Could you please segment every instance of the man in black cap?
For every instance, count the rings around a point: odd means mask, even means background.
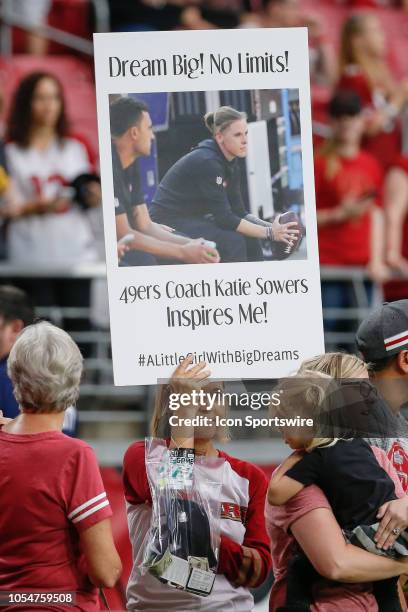
[[[408,491],[408,422],[401,413],[401,408],[408,403],[408,299],[383,304],[372,312],[361,324],[356,335],[357,346],[367,365],[370,377],[377,388],[398,420],[398,426],[399,438],[385,437],[381,439],[370,440],[371,443],[385,450],[391,462],[397,471],[405,491]]]
[[[368,368],[370,378],[386,402],[396,420],[397,438],[394,433],[376,438],[367,439],[370,445],[383,449],[397,472],[405,493],[408,493],[408,422],[401,413],[401,408],[408,403],[408,300],[400,300],[384,304],[374,310],[359,326],[356,336],[356,343]],[[401,532],[405,530],[408,524],[406,497],[396,502],[391,510],[386,503],[381,508],[377,516],[381,522],[375,538],[378,547],[391,547]]]

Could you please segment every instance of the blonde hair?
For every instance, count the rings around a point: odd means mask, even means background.
[[[216,134],[225,130],[234,122],[238,120],[246,120],[248,115],[244,112],[241,112],[229,106],[222,106],[213,112],[209,112],[204,115],[204,122],[207,128],[214,137]]]
[[[357,12],[348,17],[344,23],[341,34],[339,67],[341,76],[345,72],[346,68],[351,65],[358,65],[367,77],[372,89],[376,86],[387,86],[388,93],[391,93],[390,89],[393,85],[390,71],[385,60],[372,58],[366,54],[360,53],[356,48],[355,41],[357,37],[363,34],[367,23],[371,19],[377,19],[372,13],[366,12]]]
[[[306,415],[310,418],[313,417],[314,421],[324,411],[325,401],[328,395],[333,389],[333,378],[329,375],[321,372],[304,369],[295,375],[284,380],[279,383],[280,396],[279,413],[287,413],[288,410],[298,409],[299,404],[306,411]],[[314,448],[327,447],[336,444],[339,438],[327,437],[321,437],[317,435],[310,440],[310,441],[304,448],[307,452],[311,452]]]
[[[170,396],[173,393],[171,383],[167,383],[158,386],[158,388],[156,392],[153,413],[150,423],[150,433],[153,437],[170,438],[171,432],[168,416],[169,412]],[[221,442],[227,442],[231,438],[228,426],[224,427],[217,427],[217,434],[214,438]]]
[[[171,388],[169,384],[161,384],[156,391],[153,415],[150,424],[150,432],[153,437],[169,437],[170,434],[168,421],[166,421],[163,428],[163,420],[167,413],[169,406],[169,399],[171,391]]]
[[[367,372],[367,366],[359,357],[339,352],[330,352],[307,359],[303,362],[298,371],[298,374],[303,374],[304,371],[310,371],[323,373],[335,379],[350,378],[356,378],[364,372]]]

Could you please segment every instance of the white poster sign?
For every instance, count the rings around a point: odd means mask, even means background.
[[[168,376],[186,355],[193,352],[196,361],[207,361],[215,378],[273,378],[286,375],[298,367],[304,358],[324,351],[314,187],[307,32],[305,28],[281,29],[95,34],[95,58],[101,173],[114,373],[116,385],[153,384]]]

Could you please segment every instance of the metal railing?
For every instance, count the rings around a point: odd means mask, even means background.
[[[93,46],[92,42],[76,35],[62,30],[46,24],[39,26],[34,26],[26,17],[15,11],[13,4],[13,0],[2,0],[0,6],[0,51],[2,55],[8,56],[12,54],[12,28],[17,27],[27,32],[34,32],[42,37],[89,56],[93,56]],[[110,14],[109,9],[109,5],[107,0],[89,0],[94,9],[96,32],[105,32],[109,31]]]
[[[84,377],[80,395],[80,435],[89,441],[94,447],[101,462],[106,465],[120,464],[124,452],[135,436],[143,437],[147,431],[149,410],[152,406],[155,388],[138,386],[124,387],[113,386],[113,373],[110,349],[110,334],[108,329],[90,329],[72,332],[73,338],[78,342],[89,345],[91,356],[84,359]],[[333,350],[339,345],[354,350],[354,329],[368,313],[370,309],[364,283],[369,279],[366,269],[346,267],[327,267],[321,266],[321,281],[341,281],[350,285],[354,291],[356,306],[347,309],[327,308],[323,312],[325,321],[339,319],[346,320],[352,327],[350,332],[325,332],[326,349]],[[19,278],[56,278],[63,279],[80,278],[92,280],[106,278],[106,267],[104,263],[80,265],[68,268],[48,266],[39,268],[34,267],[26,268],[5,263],[0,265],[0,283]],[[91,308],[74,308],[55,305],[48,308],[37,308],[37,314],[48,318],[57,324],[61,324],[64,319],[91,318]],[[236,444],[246,443],[252,455],[254,448],[253,441],[235,440]],[[380,302],[382,298],[381,292],[378,288],[373,301]],[[120,435],[111,437],[109,432],[115,428],[120,430]],[[98,435],[100,425],[104,428],[104,436]],[[279,446],[275,439],[274,446]]]
[[[323,309],[323,318],[326,325],[325,334],[325,340],[326,350],[335,350],[339,347],[346,348],[351,352],[355,352],[355,332],[360,324],[369,313],[372,308],[382,303],[383,299],[383,293],[381,285],[373,285],[371,300],[369,299],[367,291],[366,284],[370,279],[366,268],[362,267],[349,267],[321,266],[320,271],[321,281],[339,281],[345,284],[345,288],[351,289],[354,298],[353,301],[355,305],[347,308],[332,307]],[[339,321],[347,321],[348,330],[330,331],[328,323]],[[401,281],[407,281],[408,279],[401,278]]]
[[[85,360],[85,373],[81,396],[88,396],[124,399],[135,397],[135,387],[113,387],[112,362],[110,352],[110,334],[108,329],[94,329],[91,324],[87,331],[72,331],[73,338],[78,342],[89,347],[89,356]],[[373,306],[368,300],[365,284],[369,277],[365,268],[342,267],[329,267],[321,266],[321,281],[342,281],[351,287],[355,297],[355,306],[346,309],[340,308],[326,308],[323,313],[325,322],[339,319],[347,321],[350,327],[349,331],[325,331],[326,347],[333,349],[338,345],[348,346],[352,352],[354,345],[354,331]],[[106,267],[104,263],[86,264],[65,268],[52,266],[32,267],[28,268],[5,263],[0,265],[0,282],[15,278],[51,278],[66,279],[79,278],[92,280],[106,278]],[[37,314],[53,321],[56,325],[61,325],[64,320],[86,319],[91,320],[92,312],[91,308],[76,308],[57,305],[50,307],[37,308]],[[374,304],[381,303],[382,297],[381,289],[377,287],[373,297]]]

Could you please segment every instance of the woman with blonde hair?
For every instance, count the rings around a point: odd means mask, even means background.
[[[162,178],[151,205],[151,215],[154,221],[174,227],[178,231],[194,238],[203,238],[216,243],[222,262],[262,260],[263,256],[259,241],[265,239],[282,242],[291,246],[299,239],[299,230],[295,229],[296,221],[280,224],[278,216],[273,223],[264,222],[246,211],[241,192],[241,177],[239,159],[245,158],[247,154],[248,131],[246,114],[228,106],[222,106],[215,111],[207,113],[204,117],[204,122],[211,135],[173,165]]]
[[[394,78],[386,60],[386,46],[385,35],[378,18],[374,13],[366,12],[358,12],[348,17],[343,26],[341,37],[339,88],[354,90],[360,97],[367,117],[364,144],[365,149],[373,154],[381,163],[386,170],[401,151],[401,133],[399,121],[401,111],[408,100],[408,83],[407,78],[398,83]]]
[[[263,511],[266,496],[267,482],[264,473],[253,464],[237,459],[216,448],[215,443],[217,439],[225,439],[226,433],[224,429],[219,431],[214,423],[214,415],[225,416],[225,407],[219,402],[209,411],[207,405],[180,406],[177,411],[172,411],[170,406],[171,394],[188,394],[194,388],[204,388],[206,393],[217,393],[223,389],[217,384],[208,381],[210,372],[205,363],[192,365],[192,357],[187,357],[175,371],[169,383],[160,387],[152,422],[151,432],[154,437],[165,437],[169,448],[177,449],[184,448],[192,449],[195,455],[209,457],[219,457],[225,460],[225,469],[221,492],[221,515],[220,524],[221,538],[218,568],[212,593],[204,598],[165,585],[149,574],[142,575],[139,568],[143,558],[145,537],[149,529],[152,515],[152,499],[146,472],[144,441],[136,442],[129,447],[124,457],[124,485],[130,537],[133,550],[133,568],[127,587],[127,609],[131,611],[148,610],[152,612],[161,612],[165,601],[167,611],[201,610],[207,612],[221,612],[230,610],[245,612],[253,608],[253,599],[249,589],[260,585],[267,577],[271,564],[268,537],[266,533]],[[201,427],[170,427],[169,420],[170,414],[177,415],[179,422],[182,417],[206,416],[210,422]]]
[[[314,371],[319,372],[335,379],[347,379],[368,378],[368,374],[366,365],[363,360],[353,354],[337,352],[329,352],[304,360],[298,371],[299,375],[306,371],[310,372]]]
[[[280,606],[285,606],[288,581],[297,543],[322,579],[316,583],[314,574],[304,574],[304,584],[309,587],[313,586],[313,602],[310,608],[313,612],[325,612],[329,610],[366,611],[376,612],[378,608],[373,592],[372,582],[394,577],[406,573],[407,561],[394,560],[373,554],[346,542],[332,507],[322,488],[313,483],[303,488],[282,505],[274,506],[267,502],[265,509],[267,530],[270,537],[275,579],[270,598],[270,612],[276,612]],[[364,379],[368,377],[364,364],[358,357],[339,353],[330,353],[306,360],[299,369],[298,392],[304,386],[304,400],[313,403],[325,390],[329,377]],[[397,496],[402,498],[384,504],[377,517],[382,518],[376,540],[377,547],[387,549],[392,546],[398,534],[392,532],[399,528],[399,533],[406,527],[407,501],[396,473],[382,450],[365,445],[364,451],[372,462],[372,453],[377,463],[372,464],[376,470],[379,464],[392,480]],[[331,439],[319,440],[317,446],[323,450],[314,449],[315,432],[305,431],[298,436],[285,432],[287,442],[293,450],[305,448],[305,440],[309,442],[310,456],[315,452],[338,452],[346,442],[340,442],[340,447]],[[303,456],[296,450],[278,469],[272,478],[270,492],[270,501],[282,503],[284,498],[274,499],[280,478]],[[329,476],[335,490],[337,483],[334,473]],[[310,393],[311,386],[318,387],[319,393]],[[363,494],[360,503],[364,505]],[[365,464],[360,468],[365,470]]]
[[[66,409],[75,403],[78,398],[83,359],[77,346],[67,333],[46,321],[24,327],[11,350],[8,361],[8,370],[21,413],[13,420],[7,421],[0,419],[0,497],[1,519],[0,554],[0,590],[54,593],[39,600],[42,610],[85,610],[90,612],[99,610],[98,587],[113,587],[121,574],[121,563],[113,541],[111,525],[111,510],[93,450],[83,441],[66,436],[61,431]],[[29,603],[18,608],[31,611],[34,606]],[[75,593],[76,600],[68,598],[67,592]],[[16,608],[11,602],[6,611]]]

